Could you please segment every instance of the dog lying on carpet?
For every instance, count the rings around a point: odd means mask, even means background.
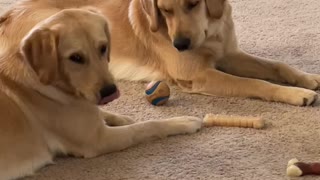
[[[62,1],[50,0],[25,0],[15,6],[1,18],[0,30],[3,34],[0,38],[0,49],[4,50],[8,47],[16,45],[19,40],[14,35],[20,31],[14,27],[29,29],[28,24],[24,23],[24,11],[37,11],[41,9],[51,10],[75,7],[93,6],[100,10],[108,19],[111,26],[111,45],[112,43],[110,70],[116,79],[139,80],[164,80],[177,85],[185,92],[212,95],[257,98],[269,101],[281,102],[299,106],[311,105],[317,100],[318,95],[314,90],[320,87],[320,75],[307,73],[293,68],[283,63],[254,56],[246,53],[238,47],[232,16],[232,9],[228,0],[119,0],[66,0]],[[268,80],[278,83],[284,83],[297,87],[291,87],[274,84],[264,80]],[[39,14],[46,14],[51,12],[40,10]],[[37,17],[33,17],[36,22]]]
[[[306,73],[293,68],[283,63],[250,55],[241,50],[238,46],[232,16],[232,9],[228,0],[120,0],[116,1],[104,1],[95,5],[102,10],[104,15],[108,18],[112,27],[111,33],[113,48],[110,53],[113,60],[109,66],[116,78],[134,80],[166,80],[178,85],[184,92],[223,96],[250,97],[271,101],[281,102],[299,106],[310,105],[315,102],[318,96],[313,90],[318,89],[320,85],[320,75]],[[290,87],[273,84],[263,80],[269,80],[279,83],[285,83],[298,87]]]
[[[0,19],[1,48],[5,47],[0,54],[0,170],[0,180],[14,179],[31,175],[38,169],[51,162],[56,154],[71,154],[75,156],[88,158],[98,156],[107,153],[122,150],[138,143],[156,138],[195,132],[201,128],[202,121],[194,117],[179,117],[162,120],[152,120],[133,124],[132,120],[125,116],[113,114],[102,110],[98,107],[119,97],[119,92],[108,69],[109,54],[111,49],[108,25],[104,17],[92,8],[72,9],[61,10],[53,8],[40,8],[34,11],[20,4],[21,11],[9,11],[10,15],[6,14]],[[11,14],[17,13],[12,20]]]

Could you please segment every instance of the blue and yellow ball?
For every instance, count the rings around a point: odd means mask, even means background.
[[[166,82],[162,81],[153,81],[148,84],[145,92],[147,101],[153,105],[158,106],[165,104],[169,99],[170,97],[170,89]]]

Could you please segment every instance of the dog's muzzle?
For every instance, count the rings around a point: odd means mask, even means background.
[[[113,85],[108,85],[104,87],[100,90],[100,99],[98,104],[101,105],[103,105],[113,101],[114,100],[120,97],[120,93],[116,85],[112,84]]]
[[[174,47],[179,51],[183,51],[188,49],[190,48],[191,40],[188,38],[176,38],[173,43]]]

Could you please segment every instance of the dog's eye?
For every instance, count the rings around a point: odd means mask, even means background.
[[[75,53],[76,54],[72,54],[69,58],[72,62],[79,64],[84,64],[85,62],[83,57],[79,54]]]
[[[102,45],[100,48],[100,52],[102,56],[103,55],[107,52],[107,46],[106,45]]]
[[[191,10],[196,7],[199,3],[199,1],[195,1],[197,2],[190,2],[187,6],[188,9]]]
[[[167,9],[162,9],[162,13],[163,12],[168,15],[172,15],[173,14],[173,10]]]

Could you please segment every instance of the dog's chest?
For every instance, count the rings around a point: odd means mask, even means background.
[[[86,102],[86,103],[81,101],[68,104],[61,104],[54,102],[49,102],[45,100],[32,105],[30,111],[32,111],[34,115],[34,125],[39,128],[40,133],[50,150],[53,154],[60,153],[66,154],[71,152],[73,148],[70,147],[70,144],[80,144],[81,138],[85,132],[89,129],[93,129],[98,126],[103,124],[102,122],[103,120],[99,118],[98,108],[95,106]]]

